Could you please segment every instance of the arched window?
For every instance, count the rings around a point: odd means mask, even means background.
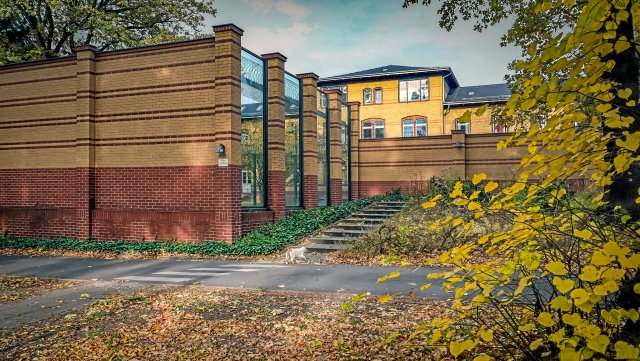
[[[383,93],[382,88],[375,88],[374,91],[374,103],[377,104],[382,104],[383,100]]]
[[[384,129],[385,125],[384,120],[380,119],[367,119],[362,122],[362,128],[361,139],[377,139],[384,138]]]
[[[372,102],[372,93],[370,88],[365,88],[363,91],[363,104],[371,104]]]
[[[427,136],[427,118],[419,115],[412,116],[406,117],[402,119],[402,133],[403,137],[418,137]]]

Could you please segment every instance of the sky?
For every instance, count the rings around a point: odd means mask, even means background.
[[[474,32],[471,23],[458,22],[450,33],[438,26],[437,4],[430,6],[414,5],[406,9],[402,7],[403,0],[215,0],[214,5],[218,12],[215,18],[211,17],[206,20],[207,27],[218,24],[233,23],[245,31],[241,41],[244,47],[258,54],[279,52],[287,57],[286,70],[294,74],[313,72],[323,77],[343,74],[388,65],[425,66],[450,66],[462,86],[502,83],[507,72],[507,63],[519,57],[520,51],[513,47],[499,47],[500,38],[507,30],[508,24],[502,24],[481,33]]]

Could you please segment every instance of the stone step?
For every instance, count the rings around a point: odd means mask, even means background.
[[[360,211],[360,212],[371,213],[379,212],[388,213],[398,213],[398,210],[389,209],[383,208],[367,208],[365,209]]]
[[[360,237],[367,234],[371,232],[370,230],[359,230],[337,229],[328,229],[330,230],[325,230],[322,232],[326,235],[330,235],[331,236],[335,235],[340,236],[345,236],[354,238],[356,237]]]
[[[339,237],[334,236],[330,237],[322,237],[312,238],[308,240],[313,244],[347,244],[352,242],[352,240],[350,240],[344,237]]]
[[[348,246],[345,245],[337,244],[309,244],[305,246],[309,252],[322,253],[332,252],[335,251],[344,249]]]
[[[336,228],[348,229],[357,230],[373,230],[378,227],[379,223],[370,223],[372,222],[364,224],[350,223],[343,224],[341,223],[335,224]]]
[[[359,218],[354,217],[350,218],[346,218],[340,221],[343,222],[353,223],[372,224],[380,224],[387,220],[387,218]]]
[[[353,214],[352,217],[359,218],[389,218],[394,215],[393,214],[383,213],[365,213],[362,211],[359,213]]]

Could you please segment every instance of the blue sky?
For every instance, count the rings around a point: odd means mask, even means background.
[[[217,17],[207,19],[207,26],[226,23],[233,23],[244,29],[243,46],[259,54],[277,51],[288,57],[286,67],[291,73],[314,72],[322,76],[330,76],[392,64],[412,66],[451,66],[462,86],[503,82],[507,64],[519,56],[520,51],[512,47],[502,48],[499,44],[500,37],[506,30],[509,24],[502,24],[483,33],[473,32],[471,23],[459,22],[450,33],[438,27],[437,7],[413,6],[407,9],[402,8],[402,0],[216,0],[214,4],[218,11]]]

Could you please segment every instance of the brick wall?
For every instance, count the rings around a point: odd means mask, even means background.
[[[381,194],[399,188],[403,193],[428,191],[428,182],[431,177],[469,178],[478,173],[485,172],[490,180],[510,180],[520,159],[528,151],[526,146],[515,147],[498,152],[496,148],[497,142],[505,136],[501,134],[489,134],[467,135],[459,131],[453,131],[451,135],[416,138],[401,138],[374,140],[360,140],[358,151],[359,160],[353,164],[353,171],[358,173],[358,191],[360,197]],[[455,147],[455,141],[460,142],[460,148]]]
[[[73,236],[83,238],[138,240],[143,239],[176,239],[194,241],[210,239],[231,240],[241,236],[242,222],[240,211],[240,80],[240,29],[232,25],[215,27],[216,38],[205,39],[100,53],[90,46],[80,46],[72,57],[0,67],[0,231],[23,236]],[[226,144],[229,167],[219,168],[215,150],[218,143]]]

